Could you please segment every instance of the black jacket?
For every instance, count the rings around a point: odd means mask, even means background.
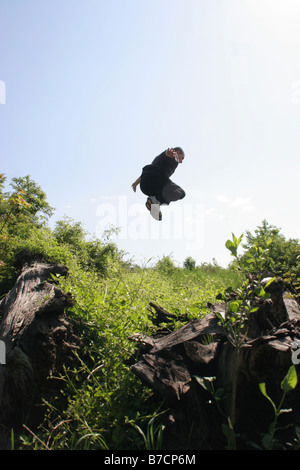
[[[152,163],[150,165],[146,165],[143,169],[143,174],[153,174],[159,176],[164,176],[165,178],[169,178],[173,174],[176,169],[178,165],[178,163],[176,159],[175,158],[171,158],[166,155],[166,151],[164,151],[154,159]]]

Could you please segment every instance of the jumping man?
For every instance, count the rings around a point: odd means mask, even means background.
[[[183,151],[179,146],[174,148],[169,148],[154,159],[150,165],[146,165],[142,170],[142,175],[131,185],[135,193],[136,189],[140,183],[140,188],[143,193],[148,196],[146,206],[152,216],[157,220],[162,220],[162,215],[160,209],[160,205],[168,205],[172,202],[185,198],[185,191],[180,187],[170,180],[170,176],[173,174],[177,167],[184,159],[185,155]]]

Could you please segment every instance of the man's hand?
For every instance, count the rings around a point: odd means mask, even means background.
[[[182,163],[184,156],[180,154],[178,154],[178,152],[173,149],[175,148],[168,148],[167,152],[166,150],[166,155],[171,158],[175,158],[176,159],[178,163]]]
[[[177,156],[177,152],[173,149],[175,148],[168,148],[166,152],[166,155],[171,158],[176,158]]]
[[[136,189],[139,184],[140,184],[141,178],[140,176],[132,185],[132,188],[135,193],[136,191]]]

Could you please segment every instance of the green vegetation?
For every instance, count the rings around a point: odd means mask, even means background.
[[[281,383],[281,388],[283,392],[279,405],[277,406],[267,392],[265,383],[260,383],[259,386],[261,392],[269,401],[272,406],[274,413],[274,420],[270,425],[267,433],[262,436],[262,445],[264,449],[268,450],[272,450],[277,443],[275,436],[276,432],[279,428],[278,427],[278,419],[281,414],[288,413],[292,410],[282,408],[286,397],[287,393],[293,390],[297,385],[298,381],[296,369],[293,364],[289,369],[287,374],[284,378]],[[297,438],[300,430],[296,428]]]
[[[238,260],[244,271],[258,275],[264,272],[271,272],[274,276],[283,277],[290,289],[291,293],[298,297],[300,296],[300,244],[298,239],[287,239],[280,233],[280,229],[269,224],[265,219],[260,226],[253,233],[246,231],[246,242],[244,246],[245,252]]]
[[[42,189],[28,177],[13,179],[10,192],[4,192],[5,177],[1,174],[0,179],[0,296],[4,296],[12,286],[19,269],[19,264],[24,252],[29,252],[41,259],[68,265],[69,276],[58,280],[61,289],[72,294],[75,306],[66,313],[76,321],[85,347],[78,357],[79,365],[75,370],[67,370],[57,379],[61,384],[61,391],[50,401],[44,400],[45,420],[39,428],[33,431],[25,426],[21,441],[21,448],[52,449],[107,449],[111,450],[157,448],[161,445],[163,430],[160,419],[167,410],[153,395],[130,371],[127,362],[133,353],[136,346],[129,338],[136,333],[154,334],[155,328],[149,318],[149,302],[153,301],[171,312],[190,319],[207,315],[207,303],[221,300],[228,291],[238,289],[244,281],[243,269],[237,272],[235,262],[225,270],[215,263],[197,266],[193,257],[188,257],[181,267],[176,266],[170,256],[165,256],[152,267],[135,265],[124,260],[124,255],[111,240],[112,230],[104,233],[101,240],[89,236],[80,223],[68,218],[58,221],[52,230],[49,226],[49,219],[53,212]],[[289,271],[291,289],[297,290],[299,266],[298,241],[286,241],[279,230],[264,223],[254,235],[248,234],[244,253],[239,259],[240,266],[254,273],[258,257],[261,263],[258,269],[275,270],[277,276],[283,268]],[[173,330],[183,325],[179,318],[166,326]],[[241,240],[233,239],[233,245],[227,247],[236,255],[234,244],[238,245]]]

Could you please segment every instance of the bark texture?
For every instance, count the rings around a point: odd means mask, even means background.
[[[216,312],[224,312],[226,306],[222,304],[210,305],[211,313],[204,317],[191,321],[178,330],[168,334],[160,334],[156,337],[136,335],[131,339],[139,343],[138,353],[133,359],[132,372],[141,379],[165,401],[165,407],[170,409],[166,423],[167,427],[164,440],[164,449],[221,449],[227,444],[222,427],[224,419],[211,396],[199,383],[203,377],[214,377],[214,388],[220,392],[223,398],[221,402],[224,416],[230,416],[234,405],[235,432],[239,434],[239,445],[243,448],[249,448],[251,439],[258,440],[261,433],[266,432],[273,417],[272,408],[267,400],[259,390],[259,383],[265,382],[268,392],[275,402],[279,403],[282,393],[280,384],[292,363],[293,344],[300,339],[300,315],[299,305],[293,298],[284,298],[284,284],[279,280],[270,287],[271,299],[261,302],[259,309],[251,315],[246,328],[247,332],[243,345],[239,352],[233,347],[224,328],[219,323]],[[294,410],[287,415],[294,425],[300,422],[300,386],[288,395],[288,405]],[[153,317],[153,308],[159,318],[165,322],[173,316],[159,306],[151,303]]]
[[[39,409],[36,405],[41,397],[51,396],[58,383],[54,380],[49,380],[52,376],[56,376],[63,371],[63,366],[73,364],[75,356],[72,352],[81,347],[80,342],[65,314],[66,309],[72,305],[72,299],[57,288],[50,274],[67,276],[67,267],[58,265],[51,265],[40,262],[32,262],[24,265],[13,287],[0,304],[0,340],[5,344],[6,354],[6,364],[0,365],[0,431],[3,435],[12,428],[16,430],[28,415],[30,422],[34,422],[40,415]]]

